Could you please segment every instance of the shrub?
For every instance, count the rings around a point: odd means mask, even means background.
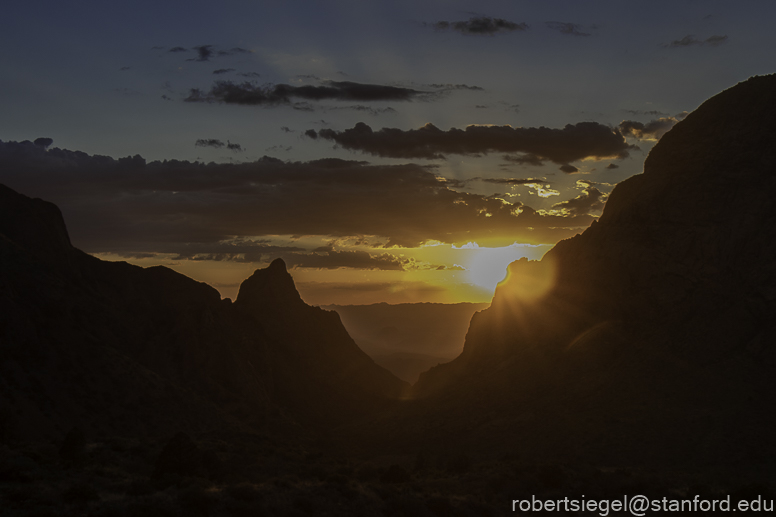
[[[61,493],[61,498],[65,503],[77,506],[85,506],[90,502],[99,500],[99,495],[96,489],[91,486],[84,483],[76,483]]]
[[[84,462],[85,456],[86,441],[84,432],[79,427],[74,427],[66,434],[58,454],[66,466],[78,465]]]
[[[408,472],[402,467],[398,465],[393,464],[382,472],[380,476],[380,481],[383,483],[404,483],[410,480],[410,476]]]

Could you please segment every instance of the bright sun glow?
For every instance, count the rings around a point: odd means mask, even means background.
[[[528,250],[521,246],[512,246],[493,248],[480,247],[475,243],[470,243],[460,248],[469,250],[470,258],[461,264],[466,268],[466,280],[471,283],[490,291],[494,291],[498,283],[502,281],[506,276],[508,265],[514,261],[529,255]]]

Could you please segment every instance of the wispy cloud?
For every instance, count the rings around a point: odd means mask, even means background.
[[[424,24],[440,31],[452,30],[467,35],[492,36],[501,33],[506,33],[516,31],[524,31],[529,28],[528,24],[521,22],[513,22],[501,18],[481,17],[473,17],[466,21],[442,21]]]
[[[210,147],[218,149],[221,148],[226,147],[228,150],[236,152],[241,152],[244,150],[240,144],[232,143],[227,140],[226,144],[223,141],[216,139],[198,139],[195,143],[195,147]]]
[[[566,22],[549,21],[544,24],[551,29],[559,32],[562,34],[567,35],[583,37],[591,36],[591,34],[587,32],[582,32],[582,26],[578,24]]]
[[[280,84],[259,86],[249,82],[237,84],[230,81],[216,81],[209,91],[192,88],[186,102],[212,102],[242,105],[270,105],[288,104],[294,99],[317,101],[326,100],[365,101],[407,101],[422,98],[430,93],[407,88],[385,85],[357,83],[348,81],[328,81],[318,86],[309,85],[299,86]]]
[[[716,47],[728,42],[728,35],[713,35],[704,40],[698,39],[693,35],[688,35],[679,40],[675,40],[665,46],[669,48],[683,48],[693,46],[707,46]]]

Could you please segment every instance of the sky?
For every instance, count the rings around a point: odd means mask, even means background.
[[[615,184],[641,171],[646,155],[663,134],[707,98],[751,76],[774,72],[776,2],[752,1],[403,1],[131,2],[42,2],[6,5],[0,45],[0,182],[25,194],[58,203],[75,246],[102,258],[148,266],[161,264],[216,287],[224,297],[235,298],[241,280],[278,257],[284,259],[304,300],[313,304],[489,301],[509,262],[523,257],[538,259],[557,242],[581,232],[599,216]]]

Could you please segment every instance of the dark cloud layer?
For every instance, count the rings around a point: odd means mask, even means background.
[[[666,46],[670,48],[683,48],[693,46],[710,46],[715,47],[726,43],[728,39],[728,35],[714,35],[704,40],[697,39],[694,35],[688,35],[679,40],[675,40]]]
[[[181,256],[234,256],[240,253],[265,254],[263,238],[280,235],[313,235],[338,237],[363,236],[392,245],[413,246],[429,240],[460,243],[483,238],[503,238],[506,243],[517,241],[546,243],[570,236],[591,223],[591,217],[542,215],[526,205],[454,190],[450,183],[417,164],[387,166],[335,159],[290,163],[267,157],[246,164],[218,164],[168,160],[147,163],[140,155],[118,159],[55,148],[46,149],[31,142],[0,142],[0,181],[25,194],[57,202],[64,213],[74,244],[88,252],[139,253],[177,253]]]
[[[353,128],[342,131],[323,129],[317,132],[310,130],[304,134],[314,138],[318,137],[332,141],[343,148],[385,157],[438,159],[447,154],[474,155],[493,152],[522,153],[515,159],[534,164],[547,160],[563,165],[573,161],[588,158],[627,157],[630,148],[620,131],[595,122],[582,122],[559,129],[540,128],[515,128],[508,126],[469,126],[462,130],[454,128],[444,131],[430,124],[411,130],[385,128],[375,131],[365,123],[358,123]]]
[[[466,21],[448,22],[450,21],[441,21],[431,24],[427,24],[438,30],[453,30],[466,35],[479,35],[492,36],[499,33],[504,33],[516,31],[525,31],[530,27],[525,23],[518,23],[499,18],[483,17],[473,17]]]
[[[363,102],[374,101],[408,101],[427,96],[429,92],[424,92],[406,88],[382,85],[356,83],[348,81],[329,81],[319,86],[306,85],[302,86],[294,86],[283,84],[260,86],[247,82],[237,84],[230,81],[217,81],[208,92],[197,89],[191,89],[190,94],[184,101],[191,102],[215,102],[242,105],[271,105],[290,104],[292,99],[300,99],[316,101],[331,100],[359,101]]]

